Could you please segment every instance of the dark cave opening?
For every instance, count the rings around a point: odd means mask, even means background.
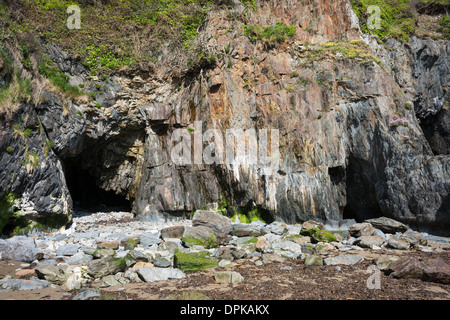
[[[359,218],[357,213],[352,209],[350,205],[347,204],[344,208],[343,211],[343,219],[354,219],[357,223],[361,222],[363,221]]]
[[[89,170],[83,169],[77,161],[71,160],[65,160],[64,165],[65,175],[68,188],[72,198],[75,211],[100,212],[124,211],[131,212],[131,202],[124,196],[116,194],[114,191],[106,191],[97,186],[97,180],[93,175],[89,173]]]

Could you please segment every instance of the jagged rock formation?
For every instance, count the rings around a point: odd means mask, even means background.
[[[38,217],[65,217],[64,221],[70,220],[73,200],[90,204],[101,190],[110,191],[129,200],[134,213],[143,219],[152,219],[162,214],[182,216],[202,207],[213,207],[223,203],[227,212],[257,210],[272,218],[286,221],[364,219],[387,216],[415,227],[429,228],[444,233],[450,230],[449,197],[450,186],[448,126],[449,41],[413,37],[405,45],[393,39],[380,46],[375,39],[361,34],[358,22],[349,2],[328,0],[295,2],[270,0],[258,2],[257,10],[248,12],[249,25],[269,26],[281,21],[297,28],[290,42],[250,41],[243,27],[228,17],[231,9],[225,8],[210,11],[198,35],[209,52],[223,58],[181,74],[162,58],[150,73],[137,70],[118,73],[102,83],[96,99],[103,107],[97,108],[82,99],[68,102],[50,91],[44,89],[39,104],[22,103],[9,120],[5,115],[1,121],[0,185],[3,194],[12,193],[18,196],[12,211],[36,221]],[[190,137],[193,141],[209,129],[216,129],[226,138],[226,129],[278,129],[279,163],[275,171],[268,175],[260,168],[241,163],[213,163],[176,164],[173,159],[174,131]],[[49,44],[41,47],[68,77],[72,85],[86,84],[93,92],[101,79],[90,75],[79,62],[54,45]],[[232,12],[242,14],[245,8],[236,0]],[[99,200],[107,205],[113,197],[106,194]]]

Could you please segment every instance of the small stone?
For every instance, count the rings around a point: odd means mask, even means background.
[[[184,278],[185,274],[181,270],[173,268],[165,268],[149,267],[145,266],[138,269],[137,268],[137,272],[142,280],[146,282],[161,281],[161,280],[176,279]]]
[[[305,265],[312,266],[320,266],[324,264],[323,260],[320,256],[314,255],[307,255],[305,259]]]
[[[166,268],[171,266],[171,262],[165,258],[159,257],[158,256],[154,258],[152,262],[155,266],[155,267]]]
[[[82,252],[79,252],[67,259],[66,262],[70,265],[86,265],[91,261],[93,260],[93,256],[85,253],[81,251]]]
[[[20,270],[19,270],[15,273],[15,277],[19,278],[23,278],[31,276],[35,274],[35,273],[34,269],[22,269]]]
[[[70,245],[65,245],[58,248],[56,252],[56,255],[59,256],[71,256],[75,255],[80,247],[79,245],[75,244],[68,244]]]
[[[93,256],[98,259],[110,256],[114,256],[115,255],[115,251],[113,249],[107,248],[103,248],[105,249],[99,249],[93,252]]]
[[[97,248],[100,249],[110,249],[117,250],[119,247],[119,242],[117,241],[106,241],[108,242],[103,241],[98,243],[97,244]]]
[[[302,223],[302,229],[308,229],[315,228],[323,230],[325,230],[325,227],[323,223],[311,220],[309,220]]]
[[[235,265],[235,263],[231,261],[226,259],[221,259],[223,260],[220,260],[218,264],[220,266],[218,267],[222,267],[225,268],[230,267]]]
[[[252,236],[253,237],[258,237],[265,233],[259,228],[261,227],[251,224],[240,223],[236,224],[232,224],[232,235],[240,237]]]
[[[144,253],[139,250],[130,250],[128,254],[130,257],[136,261],[140,261],[147,262],[149,261],[149,257]]]
[[[270,241],[264,236],[261,236],[257,238],[257,242],[255,244],[255,249],[257,252],[261,252],[264,253],[272,251],[272,246]]]
[[[135,263],[132,268],[134,269],[138,269],[145,266],[149,267],[153,267],[156,266],[152,263],[148,262],[139,261]]]
[[[100,297],[101,297],[101,293],[99,289],[83,289],[85,290],[80,290],[82,291],[71,299],[73,300],[94,300]]]
[[[122,239],[120,242],[120,244],[124,249],[125,250],[131,250],[135,249],[140,242],[140,240],[137,236],[135,237],[131,237],[126,239]]]
[[[244,281],[244,277],[239,273],[234,271],[217,271],[219,272],[215,272],[214,277],[216,282],[225,284],[234,283],[238,283]]]
[[[272,262],[279,262],[283,263],[285,260],[286,259],[281,256],[277,254],[270,253],[266,254],[263,254],[262,259],[263,263],[266,264]]]
[[[341,255],[339,256],[326,258],[324,261],[326,266],[327,265],[353,265],[365,259],[361,256],[348,254],[350,255]]]

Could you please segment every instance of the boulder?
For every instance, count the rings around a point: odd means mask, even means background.
[[[441,258],[431,259],[423,262],[423,269],[422,280],[446,284],[450,284],[450,265]]]
[[[423,273],[423,268],[421,262],[416,259],[412,257],[407,257],[390,263],[387,269],[387,272],[390,272],[394,277],[399,278],[421,278]]]
[[[44,257],[44,253],[39,249],[35,247],[34,241],[28,240],[17,240],[13,238],[9,238],[3,245],[3,250],[1,253],[1,260],[10,260],[26,262],[32,262],[36,260],[40,260]]]
[[[257,237],[262,235],[265,233],[260,226],[259,226],[252,224],[248,224],[242,223],[236,224],[236,223],[232,225],[232,235],[239,237],[243,237],[248,236]]]
[[[227,235],[230,234],[233,228],[232,227],[231,219],[213,211],[197,210],[193,217],[192,223],[193,227],[200,227],[198,226],[206,227],[212,230],[212,231],[216,236],[220,243],[224,243],[228,240]]]
[[[330,242],[337,241],[336,237],[330,232],[326,230],[320,229],[316,227],[315,227],[307,229],[303,228],[300,233],[301,235],[305,236],[309,236],[314,243],[321,242]]]
[[[39,279],[44,279],[52,283],[60,284],[64,284],[67,280],[73,273],[73,271],[70,266],[66,265],[62,265],[56,266],[50,264],[46,264],[38,267],[34,269]]]
[[[419,245],[423,246],[427,246],[428,242],[424,235],[423,236],[420,232],[414,231],[405,231],[399,238],[406,241],[412,246],[414,247],[418,247]]]
[[[378,218],[368,219],[364,222],[369,223],[374,227],[386,233],[394,234],[397,232],[404,232],[408,230],[408,226],[400,222],[390,218],[384,217],[380,217]]]
[[[397,237],[393,236],[389,238],[387,244],[388,247],[400,250],[408,250],[410,247],[410,243],[404,239]]]
[[[142,247],[149,247],[156,244],[156,245],[161,243],[160,235],[159,234],[151,233],[145,233],[141,235],[139,235],[139,242]]]
[[[371,236],[375,234],[376,232],[375,228],[369,223],[358,223],[349,227],[348,232],[349,230],[350,235],[354,237],[367,236]]]
[[[280,241],[282,242],[277,242],[271,245],[274,251],[274,252],[280,255],[289,258],[293,258],[295,259],[302,254],[302,249],[301,245],[291,241]]]
[[[86,277],[87,269],[87,267],[83,266],[77,266],[71,269],[71,271],[72,271],[70,275],[66,280],[63,286],[62,287],[64,290],[69,291],[81,289],[81,287],[87,283],[91,280],[90,278]]]
[[[18,291],[25,290],[36,290],[45,288],[51,285],[50,284],[47,280],[37,280],[33,279],[29,280],[21,279],[11,279],[9,280],[0,280],[0,292],[3,290],[7,291],[18,290]]]
[[[213,268],[218,267],[218,263],[215,259],[211,258],[211,253],[207,251],[186,253],[179,251],[174,254],[174,267],[178,268],[185,272],[193,272],[209,268]]]
[[[170,226],[172,227],[167,227],[162,229],[161,232],[161,238],[165,240],[168,238],[176,238],[181,239],[183,235],[185,226]]]
[[[202,246],[206,248],[214,248],[219,246],[219,242],[216,235],[213,230],[208,227],[204,226],[197,226],[193,227],[185,227],[182,238],[183,245],[190,247],[194,245],[198,245]]]
[[[275,221],[263,228],[261,229],[263,230],[267,230],[267,231],[277,235],[282,235],[288,232],[287,226],[283,223],[281,223],[277,221]]]
[[[375,236],[362,236],[357,239],[356,238],[355,244],[356,244],[361,247],[365,248],[369,248],[372,249],[376,247],[381,247],[385,241],[385,239],[381,236],[373,235]]]
[[[108,275],[118,273],[116,272],[124,271],[127,266],[124,262],[124,258],[116,258],[112,256],[107,256],[100,259],[92,260],[88,265],[88,274],[95,278],[101,278]]]

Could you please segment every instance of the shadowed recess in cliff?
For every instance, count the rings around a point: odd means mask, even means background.
[[[95,212],[99,211],[103,212],[118,211],[131,211],[131,204],[124,196],[116,194],[114,191],[106,191],[98,187],[94,176],[90,174],[88,170],[82,169],[80,164],[72,160],[64,160],[64,167],[68,188],[72,197],[75,210],[82,210],[91,212]]]

